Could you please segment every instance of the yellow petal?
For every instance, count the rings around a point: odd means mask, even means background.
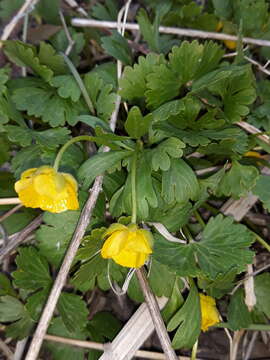
[[[215,299],[209,296],[203,295],[205,294],[200,294],[201,317],[201,328],[203,331],[207,331],[209,327],[210,327],[216,324],[220,321],[219,318],[219,314],[216,305]]]
[[[135,231],[137,232],[129,232],[128,239],[124,248],[128,251],[141,252],[141,253],[150,254],[152,253],[152,250],[147,239],[144,234],[139,231]]]
[[[104,234],[103,237],[104,238],[110,235],[116,231],[127,230],[127,227],[125,225],[118,223],[114,223],[112,224],[111,224]]]
[[[49,166],[43,166],[36,169],[28,169],[21,175],[21,179],[15,183],[15,189],[18,194],[21,201],[25,206],[35,208],[39,207],[43,210],[58,213],[68,210],[76,210],[79,206],[77,195],[77,184],[75,179],[69,174],[55,172],[55,169]]]
[[[101,254],[103,258],[111,258],[114,256],[118,255],[123,248],[125,244],[125,242],[128,236],[128,231],[126,230],[119,230],[121,231],[116,231],[108,237],[108,238],[105,242],[101,250]]]
[[[237,42],[232,40],[225,40],[223,41],[225,45],[228,49],[232,50],[236,49],[237,45]]]
[[[125,267],[136,268],[143,266],[146,261],[148,257],[148,255],[143,253],[129,251],[123,250],[117,255],[112,257],[114,261],[120,265]]]

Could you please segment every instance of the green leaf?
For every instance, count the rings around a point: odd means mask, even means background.
[[[173,317],[170,321],[167,327],[168,331],[172,331],[178,327],[173,339],[172,343],[173,347],[177,349],[185,347],[186,348],[191,348],[199,337],[200,331],[201,319],[201,315],[199,295],[196,287],[193,285],[190,290],[188,297],[184,304],[180,309]]]
[[[80,103],[73,103],[71,100],[62,98],[57,94],[55,89],[45,85],[47,84],[43,84],[39,87],[31,87],[20,88],[14,91],[12,98],[16,105],[17,109],[23,111],[27,111],[29,116],[41,117],[44,122],[47,122],[53,127],[64,125],[66,121],[70,125],[74,126],[78,121],[77,117],[81,107]],[[33,98],[36,100],[33,102]]]
[[[78,172],[78,177],[79,181],[83,181],[83,188],[85,189],[89,187],[96,176],[100,175],[114,167],[120,161],[125,158],[130,156],[132,152],[126,151],[112,151],[105,153],[99,153],[93,156],[84,162],[80,168]]]
[[[56,51],[50,44],[43,42],[40,43],[40,44],[38,56],[40,61],[42,65],[45,65],[52,70],[55,75],[60,75],[69,73],[69,69],[64,60],[63,56],[59,55]],[[47,0],[42,0],[45,1]]]
[[[270,190],[270,185],[269,176],[265,175],[260,175],[257,181],[255,186],[252,190],[253,194],[258,196],[260,200],[261,201],[262,201],[264,207],[269,211],[270,211],[270,200],[269,196]]]
[[[97,19],[102,20],[109,20],[107,21],[113,20],[117,20],[117,15],[119,10],[116,2],[112,0],[105,0],[105,1],[104,5],[100,3],[96,3],[92,8],[92,16]]]
[[[107,123],[103,120],[97,117],[89,115],[82,115],[78,116],[78,121],[80,121],[95,129],[98,126],[105,130],[106,132],[111,131],[110,127],[109,127],[108,123]]]
[[[60,0],[57,0],[52,3],[49,3],[45,0],[40,0],[36,5],[36,10],[37,10],[39,14],[46,23],[52,24],[59,25],[60,21],[59,16],[60,4]]]
[[[45,341],[45,346],[53,356],[53,359],[62,360],[83,360],[84,358],[85,350],[81,348],[71,347],[71,346],[53,342],[49,341]],[[52,335],[60,336],[68,338],[81,340],[85,340],[86,335],[83,331],[70,332],[67,330],[62,318],[58,317],[53,319],[48,331],[49,334]]]
[[[153,257],[159,262],[168,266],[170,270],[174,272],[181,277],[186,276],[195,276],[198,274],[198,270],[195,259],[194,254],[194,250],[192,244],[188,245],[182,245],[184,244],[170,242],[162,237],[161,235],[155,234],[155,238],[154,249]]]
[[[17,321],[8,326],[6,330],[6,336],[11,338],[20,340],[30,335],[31,332],[35,324],[34,320],[31,318],[30,314],[26,311],[25,311],[21,318]]]
[[[257,301],[256,304],[256,308],[261,311],[269,318],[270,318],[270,305],[269,301],[270,291],[270,274],[268,273],[264,273],[255,277],[255,293]]]
[[[231,330],[235,331],[241,329],[246,328],[250,325],[251,321],[251,315],[244,301],[244,295],[245,297],[244,290],[242,289],[238,289],[231,297],[230,302],[228,308],[228,324]]]
[[[110,84],[106,84],[98,74],[99,73],[90,72],[84,76],[84,84],[87,90],[96,111],[98,117],[106,121],[110,119],[112,112],[114,111],[116,98],[116,93],[112,92],[113,86]]]
[[[10,295],[11,296],[16,297],[16,293],[13,288],[10,281],[7,276],[2,273],[0,273],[0,296],[6,295]]]
[[[153,54],[149,53],[146,57],[140,56],[138,60],[138,64],[136,64],[132,67],[128,66],[125,67],[122,78],[119,81],[119,88],[120,88],[119,92],[122,97],[127,100],[131,101],[135,99],[138,99],[143,97],[146,90],[146,81],[147,75],[153,72],[154,66],[160,64],[165,63],[164,56],[160,55]]]
[[[222,195],[229,196],[233,196],[234,198],[238,198],[244,196],[246,196],[249,191],[254,187],[259,177],[259,171],[254,166],[242,165],[238,161],[233,161],[232,165],[230,169],[224,176],[221,180],[218,188],[216,192],[218,196]]]
[[[186,203],[190,199],[194,200],[197,196],[199,191],[199,185],[195,174],[193,171],[185,161],[181,159],[171,159],[171,166],[169,170],[163,171],[162,176],[162,196],[169,205],[175,201],[180,203]]]
[[[181,149],[185,148],[185,144],[180,140],[174,137],[170,137],[172,138],[167,139],[160,143],[157,147],[152,150],[152,169],[157,172],[159,168],[163,171],[168,171],[171,165],[171,161],[170,159],[171,157],[176,158],[180,158],[183,154],[183,150]]]
[[[153,117],[151,113],[145,116],[142,115],[139,107],[135,106],[133,106],[130,110],[126,121],[124,125],[126,131],[127,131],[128,135],[136,139],[138,139],[143,136],[147,133],[151,122],[152,122]]]
[[[92,230],[90,235],[88,235],[83,238],[82,245],[79,249],[76,256],[76,259],[79,260],[85,261],[91,259],[93,255],[97,253],[100,250],[103,243],[103,234],[104,234],[106,230],[105,226],[100,228],[96,228]]]
[[[225,19],[226,19],[230,18],[232,13],[233,7],[233,2],[230,0],[224,2],[223,0],[212,0],[213,5],[216,13],[218,17]]]
[[[159,194],[157,191],[158,201],[158,206],[155,208],[150,208],[149,221],[154,222],[159,222],[163,224],[169,231],[174,232],[179,230],[183,225],[187,224],[189,218],[192,212],[192,207],[190,202],[188,202],[184,205],[181,203],[166,204]]]
[[[232,217],[224,217],[220,214],[214,218],[211,217],[203,231],[201,241],[193,244],[200,267],[205,275],[214,280],[219,274],[227,272],[233,268],[239,273],[245,270],[246,265],[252,263],[254,253],[248,249],[254,240],[253,234],[242,224],[234,224]]]
[[[108,54],[112,56],[116,59],[121,61],[123,64],[127,65],[131,65],[132,63],[132,53],[129,45],[126,39],[117,31],[113,30],[111,36],[102,37],[101,39],[103,48],[106,52]]]
[[[162,317],[166,323],[168,322],[180,307],[183,303],[184,301],[183,297],[181,293],[181,290],[183,290],[183,282],[178,278],[176,278],[172,293],[168,301],[162,311]]]
[[[81,91],[76,81],[73,76],[69,75],[60,75],[53,78],[52,77],[51,84],[54,86],[58,88],[57,91],[59,96],[66,99],[67,98],[71,98],[72,102],[77,102],[79,99],[81,95]]]
[[[49,289],[44,289],[42,290],[37,292],[27,298],[27,301],[25,307],[26,309],[29,313],[32,319],[38,322],[44,306],[47,300],[49,293]]]
[[[23,3],[25,1],[21,0],[15,0],[11,2],[9,1],[11,0],[2,0],[0,3],[0,17],[4,19],[11,17],[11,15],[15,13],[15,11],[19,9]]]
[[[17,65],[20,66],[30,67],[35,73],[41,77],[46,81],[48,81],[53,77],[53,72],[50,68],[45,65],[42,65],[36,51],[35,47],[17,40],[16,41],[12,40],[9,40],[4,42],[4,51],[10,61],[11,61]]]
[[[152,175],[150,170],[149,172],[150,152],[145,150],[137,160],[137,168],[136,173],[140,175],[137,176],[136,189],[137,215],[139,219],[147,219],[149,214],[150,207],[156,208],[158,204],[157,200],[157,196]],[[132,210],[131,183],[131,175],[129,172],[125,185],[116,192],[112,198],[110,206],[112,212],[118,216],[124,213],[131,214]]]
[[[65,144],[69,139],[70,130],[64,127],[45,130],[43,131],[35,131],[31,129],[27,128],[23,128],[18,126],[12,125],[8,125],[4,128],[8,133],[8,137],[10,141],[17,143],[24,147],[31,145],[33,141],[41,145],[49,147],[54,148],[61,144]]]
[[[72,280],[72,284],[77,288],[83,290],[81,291],[86,291],[93,288],[95,284],[95,280],[97,276],[101,275],[104,271],[107,271],[107,260],[103,259],[100,255],[96,255],[86,262],[82,264],[75,274],[74,275]]]
[[[69,332],[74,332],[77,330],[81,330],[86,327],[87,322],[88,310],[86,304],[80,296],[70,293],[62,293],[59,299],[57,304],[57,308],[61,316],[66,327]]]
[[[241,120],[241,118],[245,116],[249,113],[249,109],[248,105],[252,104],[256,98],[256,92],[254,88],[254,80],[249,64],[244,66],[232,66],[226,70],[226,69],[207,74],[204,78],[201,78],[198,82],[193,84],[193,89],[196,93],[203,87],[202,84],[215,96],[219,96],[222,100],[222,109],[226,120],[231,123],[234,123]]]
[[[39,252],[32,246],[24,247],[19,249],[19,253],[16,258],[17,270],[12,273],[13,279],[14,277],[14,282],[18,287],[29,290],[37,290],[41,288],[46,288],[50,286],[52,281],[50,276],[48,264],[45,258],[39,254]]]
[[[156,53],[160,52],[159,33],[159,19],[156,15],[153,25],[150,21],[146,11],[142,8],[141,8],[136,18],[140,28],[140,32],[147,43],[151,51],[158,52]]]
[[[10,322],[18,320],[22,317],[25,311],[23,305],[19,300],[12,296],[7,295],[5,296],[1,296],[0,299],[0,321],[3,322]]]
[[[37,230],[36,235],[37,245],[41,254],[52,264],[58,266],[63,258],[67,247],[77,224],[80,215],[80,211],[68,211],[59,214],[55,214],[48,212],[44,213],[43,218],[44,224]]]
[[[198,283],[200,288],[206,290],[207,294],[215,298],[220,298],[224,295],[229,293],[235,285],[235,284],[234,280],[237,274],[237,269],[233,268],[232,269],[227,271],[227,272],[219,274],[214,280],[211,280],[205,277],[201,278],[198,279]]]
[[[164,64],[160,64],[153,67],[152,71],[147,77],[147,89],[145,93],[147,105],[149,109],[153,110],[157,108],[162,104],[174,98],[179,94],[180,88],[182,84],[177,76],[174,71],[171,70],[168,66]]]
[[[180,47],[174,47],[169,57],[169,61],[170,65],[173,70],[179,77],[179,81],[183,84],[187,84],[189,81],[194,80],[199,78],[203,75],[208,73],[216,68],[224,53],[221,47],[215,43],[211,41],[207,42],[203,45],[199,44],[197,40],[191,42],[183,41]]]
[[[89,322],[87,327],[89,332],[91,329],[90,333],[91,335],[93,330],[95,332],[106,339],[113,340],[114,338],[121,329],[121,324],[118,319],[114,317],[111,313],[103,311],[95,314],[91,320]]]

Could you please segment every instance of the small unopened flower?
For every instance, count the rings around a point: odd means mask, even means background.
[[[199,294],[200,296],[201,316],[201,330],[205,332],[209,329],[208,328],[218,323],[219,323],[219,314],[216,305],[215,299],[210,296],[207,296],[203,294]]]
[[[101,254],[103,258],[111,258],[118,264],[127,267],[134,268],[138,268],[144,265],[149,256],[153,252],[151,247],[153,242],[151,233],[148,231],[143,229],[139,229],[137,225],[131,224],[127,226],[117,223],[110,226],[104,234],[105,242],[101,250]]]
[[[24,206],[34,208],[40,208],[43,210],[58,213],[68,210],[75,210],[79,208],[79,205],[77,195],[77,183],[73,176],[69,174],[57,172],[53,167],[47,166],[40,166],[42,167],[28,169],[21,174],[20,180],[15,183],[15,189],[18,194],[20,200]]]

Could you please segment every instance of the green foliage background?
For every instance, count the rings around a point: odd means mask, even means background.
[[[251,327],[253,323],[265,324],[269,322],[270,310],[268,298],[270,277],[268,271],[255,277],[256,306],[252,312],[248,311],[241,288],[231,295],[232,290],[260,249],[252,246],[256,236],[247,225],[234,222],[233,218],[219,213],[219,208],[228,198],[239,199],[251,193],[257,196],[265,209],[269,211],[269,177],[261,174],[261,166],[269,166],[266,160],[270,147],[238,126],[240,121],[245,121],[266,133],[270,131],[270,80],[247,61],[244,55],[266,62],[270,48],[251,46],[244,52],[241,36],[270,39],[269,3],[264,0],[208,1],[205,8],[192,0],[142,1],[134,20],[139,24],[141,37],[136,45],[131,32],[126,32],[125,37],[114,31],[109,35],[100,30],[79,29],[71,26],[68,19],[75,13],[67,14],[68,27],[75,44],[69,57],[78,70],[94,109],[90,111],[80,88],[61,54],[68,45],[58,14],[60,2],[56,0],[48,10],[45,0],[41,0],[29,19],[36,24],[58,25],[57,31],[36,43],[7,40],[3,47],[7,62],[0,70],[0,198],[16,196],[13,185],[25,169],[52,164],[61,146],[78,134],[95,135],[94,153],[90,155],[86,144],[74,144],[68,148],[61,161],[60,170],[73,174],[79,181],[80,210],[58,214],[44,213],[42,224],[34,234],[33,241],[19,247],[10,273],[0,273],[0,319],[7,337],[21,339],[32,334],[75,228],[89,188],[97,175],[105,174],[103,189],[71,270],[68,282],[58,301],[57,310],[48,333],[66,337],[104,342],[113,339],[123,325],[117,318],[106,312],[99,312],[89,320],[88,294],[98,287],[102,292],[110,289],[107,260],[101,259],[102,235],[111,222],[128,222],[132,211],[131,186],[131,157],[137,152],[137,181],[136,185],[138,220],[153,230],[155,240],[149,282],[155,295],[169,298],[163,313],[169,331],[174,331],[173,345],[176,349],[191,348],[200,334],[199,292],[203,292],[229,304],[222,316],[232,331]],[[215,31],[222,21],[223,32],[239,35],[238,56],[224,57],[228,50],[222,42],[184,39],[158,33],[159,25]],[[40,211],[24,208],[3,221],[2,225],[9,235],[22,230]],[[119,9],[117,1],[105,0],[92,7],[85,1],[90,17],[101,20],[116,20]],[[43,347],[56,359],[83,359],[86,351],[47,342]],[[0,19],[6,22],[24,1],[3,0],[0,5]],[[110,277],[121,286],[129,270],[110,262]],[[115,135],[110,131],[109,123],[118,93],[122,98]],[[187,243],[170,242],[153,227],[152,223],[161,223],[174,235]],[[144,301],[137,282],[134,277],[129,284],[128,296],[136,302]],[[116,59],[124,64],[123,74],[117,86]],[[255,149],[266,156],[259,158],[246,155]],[[88,359],[98,359],[99,352],[87,351]],[[192,284],[189,291],[183,286],[183,277]],[[22,66],[27,69],[27,77],[19,76]],[[112,150],[106,154],[100,151],[105,144]],[[209,215],[202,221],[201,216],[207,210]],[[4,205],[0,210],[4,212],[10,208]]]

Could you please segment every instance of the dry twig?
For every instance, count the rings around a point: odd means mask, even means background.
[[[167,360],[177,360],[177,357],[174,350],[173,350],[169,336],[164,323],[161,316],[156,298],[152,292],[150,288],[143,268],[136,270],[137,278],[143,293],[150,313],[158,336]]]
[[[1,36],[1,41],[4,41],[7,40],[17,24],[20,20],[22,18],[30,11],[31,11],[39,0],[26,0],[17,13],[5,27]],[[3,43],[1,42],[0,44],[0,48],[2,47]]]
[[[106,343],[104,347],[104,344],[103,344],[91,341],[85,341],[57,336],[51,335],[46,334],[44,338],[45,340],[64,344],[77,347],[88,349],[93,349],[97,350],[104,351],[104,348],[106,348]],[[141,357],[147,359],[161,360],[165,360],[167,359],[165,355],[161,353],[149,351],[141,350],[139,350],[135,352],[134,356],[139,357]],[[191,357],[181,356],[177,358],[180,360],[190,360],[190,358]],[[197,360],[201,360],[198,357]]]
[[[5,355],[7,360],[13,360],[13,354],[12,352],[2,339],[0,339],[0,349],[4,355]]]
[[[228,40],[237,41],[239,37],[223,33],[211,32],[204,31],[192,29],[173,27],[159,26],[159,32],[161,33],[172,34],[182,36],[197,38],[209,39],[222,40]],[[73,18],[71,22],[73,26],[82,27],[88,27],[107,28],[114,29],[118,28],[118,23],[110,21],[102,21],[90,19]],[[258,39],[246,37],[242,38],[243,43],[247,43],[256,45],[261,46],[270,46],[270,41],[268,40]],[[139,25],[134,23],[126,23],[125,30],[132,30],[139,31]]]
[[[71,8],[79,13],[83,16],[88,17],[88,15],[86,11],[80,6],[78,4],[75,0],[65,0],[65,1]]]
[[[21,203],[17,205],[11,209],[1,216],[0,217],[0,223],[16,212],[22,207],[24,206]]]
[[[14,250],[27,238],[29,234],[37,228],[39,227],[42,222],[42,215],[40,215],[37,217],[21,231],[11,240],[9,239],[7,246],[1,248],[0,251],[0,263],[1,263],[3,259],[7,256]]]

